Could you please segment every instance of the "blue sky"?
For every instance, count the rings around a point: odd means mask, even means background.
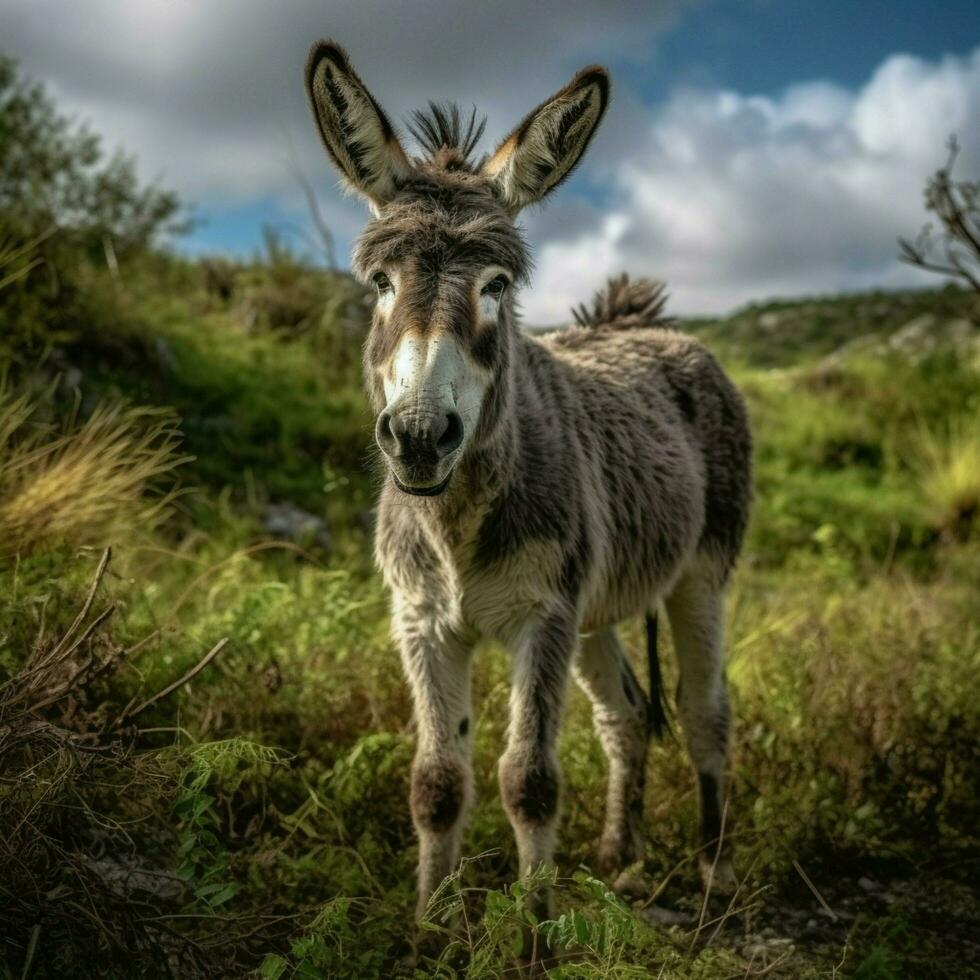
[[[128,1],[5,0],[0,49],[19,58],[29,73],[48,83],[67,110],[139,157],[141,172],[179,190],[202,222],[178,248],[246,254],[259,247],[262,224],[309,226],[293,172],[298,166],[314,183],[343,262],[365,214],[357,201],[342,198],[312,131],[299,78],[306,47],[318,36],[332,35],[345,44],[368,87],[397,120],[430,97],[478,104],[490,116],[485,149],[581,65],[598,60],[610,67],[614,81],[613,106],[577,175],[544,207],[523,216],[538,262],[538,278],[523,299],[529,320],[549,322],[619,269],[668,279],[678,312],[721,312],[753,298],[928,282],[895,260],[895,236],[914,233],[922,222],[921,189],[927,174],[943,162],[946,136],[960,133],[964,175],[980,166],[980,18],[969,2],[682,0],[526,4],[512,0],[490,5],[446,0],[340,3],[293,0],[274,5],[258,0],[133,0]]]
[[[658,60],[625,68],[628,80],[651,100],[664,97],[680,80],[715,85],[744,91],[771,94],[794,82],[823,78],[851,88],[861,85],[881,62],[893,53],[906,52],[933,60],[946,53],[966,53],[980,41],[980,18],[975,5],[967,2],[916,2],[912,0],[764,0],[747,2],[727,1],[700,5],[685,14],[676,29],[660,38]]]

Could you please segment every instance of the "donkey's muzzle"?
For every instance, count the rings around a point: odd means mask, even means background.
[[[443,478],[440,464],[460,446],[463,440],[463,424],[460,416],[456,411],[424,416],[385,410],[378,417],[376,427],[376,441],[396,470],[396,481],[399,487],[409,492],[427,491],[437,487],[441,491],[448,480],[448,474]]]

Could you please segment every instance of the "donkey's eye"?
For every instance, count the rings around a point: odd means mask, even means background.
[[[393,287],[391,281],[385,273],[379,271],[374,274],[372,278],[378,292],[379,296],[391,291]]]
[[[499,299],[505,291],[508,285],[508,281],[506,277],[502,275],[498,275],[487,283],[481,290],[481,295],[489,296],[495,299]]]

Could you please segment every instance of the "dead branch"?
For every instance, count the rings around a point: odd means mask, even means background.
[[[980,294],[980,181],[955,181],[952,173],[960,147],[955,136],[951,136],[948,142],[948,157],[945,165],[935,172],[926,185],[925,194],[925,208],[936,215],[942,227],[937,235],[930,224],[926,223],[913,241],[899,237],[900,260],[909,264],[954,279]],[[975,310],[974,319],[980,324],[980,305]]]
[[[159,835],[167,833],[168,806],[151,805],[171,792],[174,784],[160,778],[153,753],[137,751],[137,727],[122,725],[127,718],[161,701],[204,671],[229,641],[222,638],[198,663],[172,683],[113,720],[98,683],[111,676],[128,657],[147,644],[149,638],[127,649],[111,641],[106,629],[116,608],[110,603],[100,606],[99,593],[112,556],[107,548],[69,628],[49,638],[43,624],[27,661],[0,689],[0,903],[4,908],[4,950],[17,950],[19,976],[49,973],[58,948],[71,948],[85,958],[127,968],[140,964],[134,975],[216,976],[216,954],[203,943],[163,922],[144,919],[151,912],[162,916],[183,906],[183,888],[158,886],[166,871],[151,864],[139,852],[133,830]]]
[[[294,178],[300,186],[306,200],[312,224],[320,239],[321,247],[329,269],[336,270],[335,244],[334,237],[322,213],[316,193],[310,181],[294,159],[291,166]]]
[[[192,668],[181,677],[161,691],[151,697],[134,709],[120,716],[119,722],[134,717],[147,708],[166,697],[190,681],[208,666],[228,644],[230,638],[224,637],[216,643],[206,655]]]
[[[103,553],[83,604],[74,620],[60,640],[52,648],[45,659],[49,661],[58,657],[87,618],[103,578],[111,560],[111,548],[106,548]]]

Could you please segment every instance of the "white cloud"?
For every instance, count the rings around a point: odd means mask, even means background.
[[[109,144],[137,154],[143,176],[159,179],[215,218],[272,200],[285,218],[306,213],[290,170],[295,160],[320,189],[325,218],[336,231],[341,256],[364,219],[360,205],[333,192],[334,175],[315,136],[301,84],[301,66],[312,39],[331,34],[348,46],[358,70],[394,118],[432,98],[474,103],[489,114],[488,145],[586,61],[644,62],[655,56],[655,40],[698,0],[584,2],[503,0],[496,4],[461,4],[454,0],[393,4],[386,0],[294,0],[282,6],[263,0],[86,0],[4,0],[0,49],[19,58],[27,72],[51,86],[62,108],[90,122]],[[577,177],[526,220],[540,271],[523,304],[530,322],[558,322],[608,276],[622,270],[667,278],[678,312],[717,311],[762,296],[929,281],[895,261],[895,237],[919,230],[924,178],[944,161],[944,141],[955,130],[964,144],[961,173],[972,176],[980,166],[980,47],[970,56],[930,62],[898,54],[886,60],[858,92],[822,80],[792,86],[774,97],[707,89],[679,89],[657,107],[644,106],[625,84],[617,84],[610,112]],[[602,202],[582,193],[589,183],[603,186]]]
[[[896,236],[915,234],[925,218],[921,199],[925,178],[944,162],[946,137],[958,132],[962,146],[961,174],[974,177],[980,162],[980,47],[970,55],[930,62],[902,54],[886,59],[857,93],[820,81],[790,87],[776,97],[749,96],[729,91],[679,90],[654,112],[647,131],[636,134],[635,147],[617,168],[614,202],[598,226],[547,242],[539,249],[537,281],[524,300],[526,320],[541,324],[565,319],[570,304],[620,270],[667,279],[676,312],[721,312],[745,301],[773,296],[928,282],[922,274],[897,262]],[[562,207],[559,196],[550,207]]]
[[[698,0],[663,0],[653,8],[643,0],[618,0],[615,6],[596,0],[569,5],[561,0],[545,0],[529,6],[521,0],[502,0],[493,4],[461,4],[457,0],[393,3],[388,0],[293,0],[283,5],[261,0],[88,0],[4,0],[0,49],[20,59],[27,72],[52,87],[61,108],[87,121],[108,143],[134,153],[146,175],[157,176],[185,196],[216,205],[232,205],[293,190],[287,142],[308,173],[328,182],[332,176],[310,119],[302,83],[302,67],[312,41],[330,35],[348,48],[356,68],[396,121],[430,99],[475,103],[490,116],[488,139],[498,139],[530,109],[588,61],[604,58],[650,57],[651,41],[674,23],[680,11]]]
[[[137,158],[140,175],[177,191],[210,228],[183,244],[194,251],[231,238],[229,216],[259,204],[268,218],[306,222],[306,206],[293,175],[297,165],[318,189],[322,214],[336,236],[338,256],[343,260],[366,215],[360,202],[343,196],[313,128],[302,83],[302,68],[312,41],[329,35],[346,46],[359,73],[396,123],[430,99],[477,105],[489,117],[484,149],[503,136],[525,113],[586,63],[602,59],[650,61],[656,37],[672,27],[683,10],[703,0],[661,0],[653,7],[645,0],[589,0],[569,6],[564,0],[501,0],[493,4],[435,0],[394,3],[389,0],[291,0],[283,5],[261,0],[91,0],[3,0],[0,52],[17,57],[28,74],[49,86],[61,111],[88,123],[111,150],[120,147]],[[605,172],[632,130],[637,103],[621,91],[605,121],[603,145],[593,148],[580,180]],[[574,199],[574,184],[564,212],[544,215],[531,223],[546,236],[582,224],[587,205]],[[245,251],[257,244],[260,229],[254,227],[234,250]]]

